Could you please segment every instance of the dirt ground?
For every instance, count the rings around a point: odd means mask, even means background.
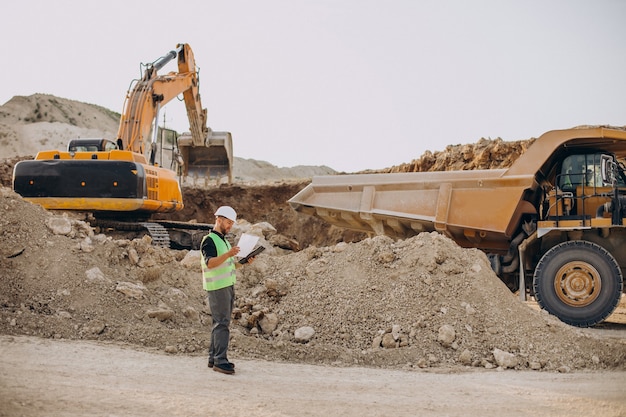
[[[624,395],[626,371],[564,373],[539,373],[530,371],[444,370],[434,372],[380,369],[353,367],[343,368],[236,358],[237,372],[233,377],[208,370],[203,357],[171,356],[115,344],[84,341],[53,340],[30,337],[0,336],[0,396],[2,417],[93,416],[224,416],[359,416],[482,416],[618,417],[626,415]]]

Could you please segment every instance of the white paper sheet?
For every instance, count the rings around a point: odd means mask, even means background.
[[[257,243],[260,237],[245,233],[244,232],[241,236],[239,241],[237,245],[240,249],[240,251],[237,256],[241,258],[245,257],[253,250]]]

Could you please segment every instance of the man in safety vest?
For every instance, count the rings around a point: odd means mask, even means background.
[[[201,245],[201,262],[203,281],[203,287],[207,292],[213,323],[209,351],[208,366],[215,371],[232,375],[235,371],[235,365],[227,359],[227,354],[230,334],[229,327],[235,300],[234,286],[236,279],[235,268],[243,266],[233,258],[241,251],[238,246],[232,247],[225,237],[230,231],[236,220],[237,214],[231,206],[220,206],[215,213],[216,218],[214,228],[203,239]]]

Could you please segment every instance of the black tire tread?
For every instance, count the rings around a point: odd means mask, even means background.
[[[579,327],[589,327],[604,321],[615,309],[620,301],[623,285],[623,279],[619,265],[613,256],[601,246],[592,242],[581,240],[563,242],[553,247],[544,254],[536,266],[533,283],[535,296],[541,308],[556,316],[562,321],[568,324]],[[552,288],[554,276],[544,277],[546,270],[559,263],[564,256],[570,255],[573,251],[593,257],[598,255],[600,262],[605,262],[604,269],[608,268],[614,281],[612,282],[610,276],[606,279],[602,276],[603,283],[600,297],[600,301],[607,300],[602,307],[601,311],[591,316],[575,317],[564,312],[564,306],[558,302],[549,290],[544,292],[545,278],[551,281],[546,288]],[[589,309],[592,307],[588,306],[580,309]],[[597,308],[597,304],[593,304],[593,309]],[[566,257],[567,261],[573,260]]]

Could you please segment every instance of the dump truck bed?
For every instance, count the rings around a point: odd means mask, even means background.
[[[475,247],[494,253],[508,250],[512,236],[519,232],[520,225],[525,215],[537,217],[543,193],[540,187],[548,185],[547,177],[554,177],[554,162],[573,149],[601,149],[623,157],[625,150],[626,130],[605,127],[585,127],[546,132],[507,169],[404,173],[339,175],[314,177],[311,183],[288,202],[297,211],[317,216],[334,225],[397,238],[406,238],[424,231],[437,231],[446,234],[463,247]]]
[[[525,212],[535,212],[535,208],[521,200],[525,189],[532,188],[535,184],[533,175],[506,176],[506,170],[487,170],[381,174],[363,174],[314,177],[309,185],[288,202],[297,211],[318,216],[334,225],[397,238],[404,238],[426,231],[437,231],[445,233],[464,246],[474,246],[473,242],[482,242],[481,247],[485,248],[485,243],[494,250],[508,250],[508,241],[515,230],[510,230],[511,220],[520,216]]]

